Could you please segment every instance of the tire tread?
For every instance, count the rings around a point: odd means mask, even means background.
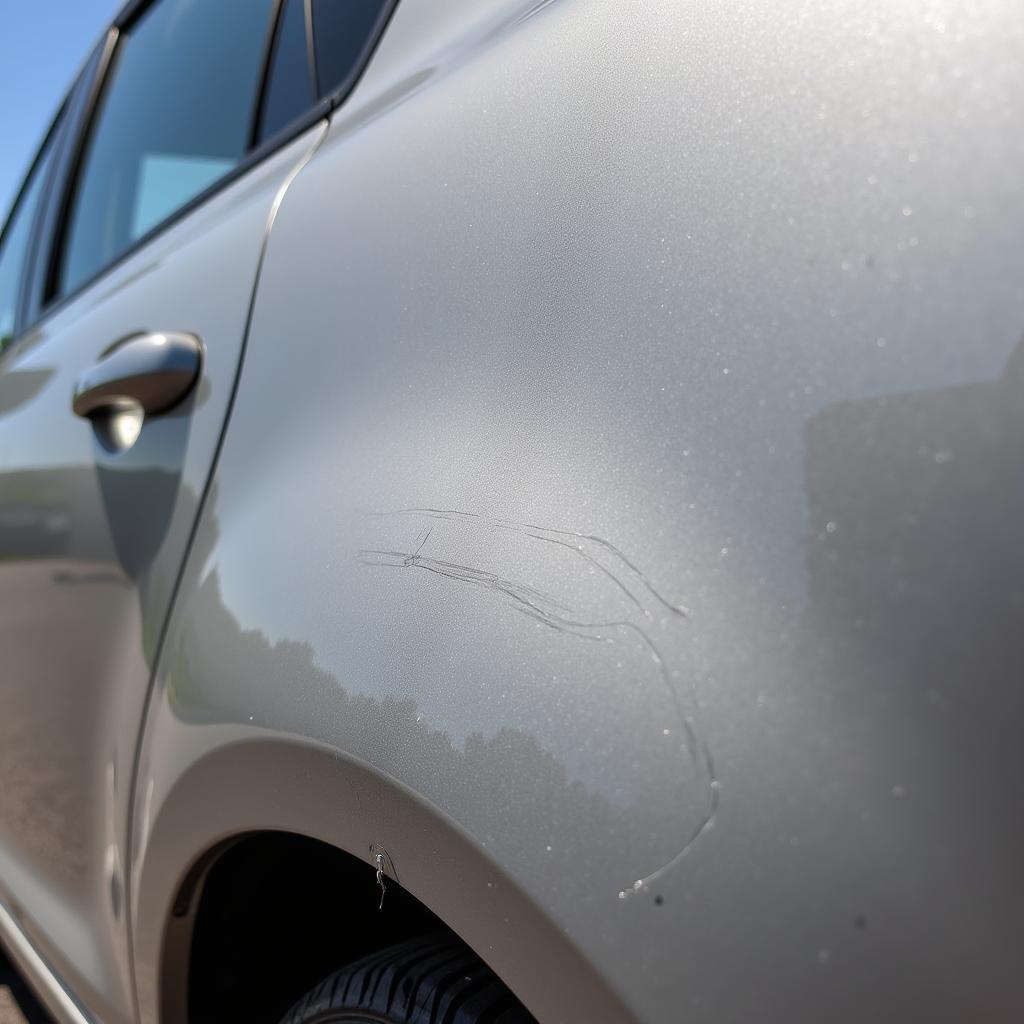
[[[457,940],[444,935],[420,937],[376,952],[332,973],[296,1003],[281,1024],[325,1024],[361,1020],[394,1024],[533,1024],[533,1019],[486,965]],[[359,1018],[360,1011],[371,1016]]]

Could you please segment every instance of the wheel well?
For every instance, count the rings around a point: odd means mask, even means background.
[[[192,1024],[245,1020],[249,1024],[276,1024],[298,998],[336,968],[383,947],[429,932],[448,931],[440,920],[390,878],[382,901],[374,867],[332,846],[304,836],[273,832],[251,834],[221,846],[197,864],[184,883],[173,913],[193,919],[187,955],[187,1019]]]

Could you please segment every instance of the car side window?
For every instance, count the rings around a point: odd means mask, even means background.
[[[21,281],[28,257],[33,225],[47,175],[53,158],[55,131],[51,132],[31,170],[12,211],[0,240],[0,356],[8,348],[14,338]]]
[[[73,292],[137,241],[236,166],[248,151],[272,0],[155,0],[137,19],[122,30],[90,130],[70,202],[56,277],[55,298]]]
[[[392,0],[310,0],[318,91],[322,97],[351,83],[361,70],[369,49],[373,46],[393,5]]]
[[[314,101],[309,62],[305,13],[305,0],[284,0],[284,6],[279,18],[268,74],[266,89],[260,118],[259,141],[270,138],[310,108]]]

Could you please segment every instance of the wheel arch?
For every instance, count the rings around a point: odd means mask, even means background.
[[[361,898],[379,899],[375,859],[378,851],[384,858],[391,899],[408,899],[434,917],[483,959],[539,1021],[586,1018],[596,1022],[629,1021],[628,1012],[580,952],[519,886],[507,876],[481,846],[442,813],[395,780],[324,745],[293,736],[251,734],[224,741],[208,750],[196,749],[207,730],[161,715],[149,742],[137,793],[136,855],[133,861],[133,952],[141,1020],[147,1024],[185,1024],[188,1018],[186,993],[197,917],[211,872],[228,852],[256,836],[281,835],[300,837],[340,853],[350,868],[338,884],[360,887]],[[195,730],[200,736],[169,738],[178,729]],[[192,751],[189,764],[181,764],[182,750]]]

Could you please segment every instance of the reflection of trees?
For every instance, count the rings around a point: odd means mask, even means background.
[[[0,496],[0,556],[6,561],[71,557],[84,562],[99,562],[109,554],[109,541],[105,525],[95,506],[96,475],[91,467],[61,467],[55,470],[27,470],[3,474]]]
[[[501,850],[501,859],[513,869],[550,872],[568,890],[576,884],[575,860],[586,857],[587,897],[612,900],[622,882],[650,862],[651,835],[665,827],[658,801],[639,801],[628,807],[618,806],[580,781],[571,780],[564,764],[525,730],[506,727],[489,736],[472,732],[460,749],[445,731],[427,723],[414,700],[375,697],[347,691],[335,676],[316,663],[311,644],[285,639],[272,643],[259,629],[243,630],[221,598],[218,574],[213,570],[188,599],[188,615],[203,626],[188,630],[177,652],[168,651],[168,697],[177,714],[188,721],[230,720],[247,706],[256,709],[255,722],[318,739],[356,755],[384,771],[406,781],[490,847]],[[204,687],[204,674],[216,665],[214,686]]]
[[[90,873],[100,878],[105,848],[113,841],[115,827],[97,814],[97,807],[113,801],[107,758],[116,757],[113,776],[128,779],[149,668],[169,600],[173,572],[161,571],[158,555],[166,541],[177,502],[179,531],[191,529],[197,504],[191,490],[181,487],[179,474],[132,462],[129,456],[117,466],[70,465],[0,472],[0,686],[0,821],[5,837],[29,860],[62,879],[79,880]],[[111,691],[112,665],[137,627],[143,649],[128,651],[119,690]]]

